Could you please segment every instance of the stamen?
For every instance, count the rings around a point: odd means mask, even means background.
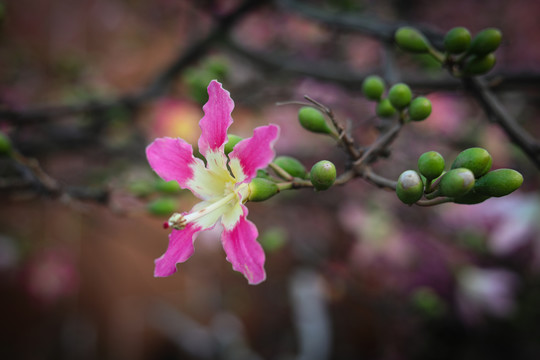
[[[185,228],[187,224],[187,222],[185,218],[182,214],[178,213],[174,213],[169,219],[167,224],[174,229],[179,230],[181,230]]]

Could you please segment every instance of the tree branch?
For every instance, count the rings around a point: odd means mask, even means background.
[[[259,6],[265,4],[269,0],[246,0],[232,12],[224,16],[217,18],[217,23],[209,33],[186,50],[182,49],[175,58],[143,88],[133,93],[124,94],[112,99],[105,100],[101,99],[94,99],[84,103],[67,105],[37,107],[33,109],[20,110],[10,109],[0,109],[0,123],[4,122],[19,126],[25,124],[55,120],[68,116],[96,111],[103,111],[118,107],[136,108],[144,103],[160,96],[167,91],[170,84],[184,68],[204,56],[214,42],[222,37],[245,15]]]

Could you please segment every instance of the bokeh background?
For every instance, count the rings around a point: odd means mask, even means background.
[[[373,25],[381,31],[402,22],[444,32],[455,26],[466,26],[474,33],[489,26],[502,29],[504,40],[497,54],[498,63],[488,79],[501,102],[526,130],[539,139],[540,30],[538,1],[361,1],[343,0],[251,2],[239,13],[242,1],[122,0],[3,0],[0,6],[0,128],[26,160],[37,159],[43,171],[57,181],[63,191],[51,192],[24,177],[28,167],[3,157],[0,163],[0,358],[11,359],[540,359],[540,204],[538,169],[485,114],[474,99],[429,58],[407,54],[359,27],[345,26],[337,20]],[[298,105],[276,106],[276,102],[301,101],[306,94],[330,107],[362,145],[375,141],[381,121],[374,116],[374,104],[361,97],[361,79],[374,72],[391,82],[408,81],[416,94],[424,94],[433,102],[433,112],[428,120],[405,127],[387,157],[373,166],[378,173],[394,179],[405,169],[414,168],[419,154],[435,149],[451,161],[459,151],[472,146],[484,146],[494,157],[494,167],[512,167],[525,176],[525,185],[511,196],[472,206],[445,204],[434,208],[406,207],[392,193],[358,180],[319,194],[307,189],[282,193],[266,202],[250,204],[250,219],[257,225],[266,255],[267,281],[253,287],[226,262],[217,230],[199,235],[194,256],[169,278],[153,278],[153,260],[166,251],[168,231],[161,229],[169,208],[187,210],[196,202],[190,193],[159,182],[145,161],[144,148],[157,136],[178,136],[196,144],[207,83],[217,77],[236,101],[231,132],[246,137],[255,126],[274,122],[282,127],[276,154],[295,156],[309,168],[320,159],[332,160],[341,171],[347,159],[329,138],[302,130],[297,121]]]

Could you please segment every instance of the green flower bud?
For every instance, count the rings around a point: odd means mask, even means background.
[[[463,168],[458,168],[449,171],[442,176],[439,186],[442,194],[449,197],[454,198],[460,197],[464,195],[472,189],[475,183],[474,175],[469,169]]]
[[[270,180],[272,180],[272,178],[267,171],[260,169],[256,171],[258,172],[257,173],[256,177],[259,178]]]
[[[292,157],[288,156],[280,156],[274,159],[274,163],[280,167],[293,177],[304,178],[307,176],[307,171],[303,164],[296,159]]]
[[[397,182],[396,193],[398,197],[403,203],[408,204],[412,204],[416,202],[422,198],[423,194],[424,185],[420,176],[416,171],[412,170],[405,170],[399,177]]]
[[[226,59],[219,57],[213,57],[215,58],[210,58],[205,64],[208,71],[213,74],[215,78],[220,79],[224,79],[229,71],[229,67],[227,62]]]
[[[485,29],[477,34],[472,41],[469,51],[472,54],[479,56],[483,56],[493,52],[499,47],[502,38],[502,34],[500,30],[493,28]]]
[[[444,39],[444,46],[447,52],[453,54],[458,54],[467,51],[471,42],[471,35],[467,28],[461,27],[457,27],[450,30],[446,35]]]
[[[235,145],[243,139],[242,137],[232,134],[228,134],[228,140],[226,144],[225,143],[224,151],[227,156],[234,148]]]
[[[418,167],[421,174],[428,180],[432,180],[438,177],[443,173],[445,166],[445,161],[442,155],[435,151],[424,152],[419,158],[418,161]]]
[[[182,190],[181,189],[177,181],[171,180],[173,181],[165,181],[162,179],[157,179],[155,183],[155,189],[160,192],[165,193],[174,194],[178,193]]]
[[[398,45],[404,50],[416,53],[426,53],[430,50],[430,45],[428,41],[424,36],[424,35],[414,28],[410,27],[401,27],[396,31],[395,36],[395,40]]]
[[[484,74],[490,71],[494,66],[496,62],[495,54],[491,53],[485,56],[473,56],[467,60],[464,66],[464,70],[465,74],[470,75],[479,75]]]
[[[8,155],[11,153],[12,149],[11,142],[10,140],[4,133],[0,132],[0,156]]]
[[[487,173],[478,180],[475,186],[475,191],[486,196],[501,197],[510,194],[521,186],[523,182],[523,176],[517,171],[510,169],[499,169]]]
[[[299,121],[302,127],[312,132],[317,133],[322,133],[327,134],[331,133],[331,130],[327,123],[323,114],[318,110],[314,108],[310,107],[303,107],[299,110],[298,117]]]
[[[249,190],[250,192],[248,198],[249,201],[257,202],[266,200],[278,193],[279,189],[277,185],[273,182],[266,179],[258,178],[253,178],[249,185]]]
[[[430,115],[432,110],[432,106],[430,100],[424,97],[416,97],[411,103],[409,107],[409,115],[411,120],[416,121],[420,121],[426,119]]]
[[[334,183],[336,179],[336,169],[333,163],[327,160],[323,160],[316,163],[312,168],[310,174],[310,178],[315,190],[319,191],[326,190],[331,187]]]
[[[168,198],[158,198],[147,204],[147,211],[153,215],[159,216],[163,216],[172,214],[178,208],[178,204],[174,199]]]
[[[402,83],[398,83],[391,87],[388,94],[388,98],[393,106],[397,109],[402,109],[406,107],[411,101],[412,97],[412,93],[408,85]]]
[[[366,77],[362,84],[362,91],[366,98],[377,101],[380,99],[385,89],[385,85],[384,80],[380,77],[376,75],[373,75]]]
[[[385,98],[378,102],[377,106],[376,107],[376,114],[381,117],[386,118],[393,116],[396,112],[396,110],[392,105],[389,99]]]
[[[461,168],[466,168],[472,171],[475,177],[478,178],[487,173],[491,169],[492,163],[492,158],[488,151],[482,148],[476,147],[467,149],[458,154],[451,167],[452,169]]]
[[[154,191],[154,187],[153,187],[151,182],[146,180],[135,180],[129,184],[128,189],[132,194],[139,197],[143,197],[148,195],[152,193]]]
[[[473,188],[468,192],[464,195],[459,197],[454,198],[453,202],[459,204],[477,204],[482,202],[490,198],[490,196],[483,195],[479,193]]]

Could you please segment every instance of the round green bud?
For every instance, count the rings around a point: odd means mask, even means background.
[[[261,178],[253,178],[249,185],[249,190],[250,192],[247,200],[257,202],[266,200],[278,193],[279,189],[277,185],[273,182],[269,180]]]
[[[424,185],[420,176],[416,171],[412,170],[405,170],[399,177],[397,183],[396,189],[396,193],[399,199],[404,203],[409,205],[416,202],[422,198],[423,194]]]
[[[445,166],[445,161],[442,155],[435,151],[424,152],[419,158],[418,161],[418,168],[421,174],[428,180],[432,180],[438,177],[443,173]]]
[[[280,156],[275,158],[273,162],[284,170],[293,177],[304,178],[308,175],[305,167],[301,162],[294,158],[289,156]]]
[[[243,138],[239,136],[232,134],[228,134],[228,140],[226,144],[225,143],[224,151],[227,156],[232,150],[233,150],[237,143],[244,139]]]
[[[362,91],[366,98],[377,101],[380,99],[385,90],[385,85],[384,80],[380,77],[376,75],[373,75],[366,77],[362,84]]]
[[[472,41],[469,51],[472,54],[479,56],[483,56],[493,52],[498,48],[500,44],[502,39],[502,35],[501,31],[495,28],[489,28],[483,30],[476,35]]]
[[[510,169],[499,169],[487,173],[478,180],[475,186],[475,191],[486,196],[501,197],[510,194],[521,186],[523,182],[523,176],[517,171]]]
[[[411,101],[412,97],[412,93],[408,85],[403,83],[399,83],[394,85],[389,89],[388,98],[394,108],[398,109],[402,109],[406,107]]]
[[[411,120],[416,121],[421,121],[425,119],[430,115],[432,110],[432,106],[430,100],[424,97],[418,97],[413,100],[409,106],[409,115]]]
[[[494,66],[496,62],[495,54],[491,53],[485,56],[474,56],[467,60],[464,66],[464,70],[465,74],[470,75],[479,75],[484,74],[490,71]]]
[[[428,41],[423,34],[416,29],[411,27],[401,27],[396,31],[395,36],[395,40],[398,45],[404,50],[416,53],[425,53],[429,51],[430,45]]]
[[[449,197],[454,198],[460,197],[464,195],[472,189],[475,183],[475,178],[473,173],[469,169],[463,168],[457,168],[449,171],[442,176],[439,186],[442,194]]]
[[[302,127],[312,132],[328,134],[331,133],[331,130],[327,123],[323,114],[318,110],[314,108],[310,107],[302,107],[298,113],[298,118],[300,123]]]
[[[0,156],[7,155],[8,155],[11,153],[12,149],[11,141],[10,140],[4,133],[0,132]]]
[[[310,174],[310,179],[316,191],[326,190],[331,187],[334,183],[336,179],[336,169],[333,163],[327,160],[323,160],[316,163],[312,168]]]
[[[459,197],[454,198],[453,202],[459,204],[477,204],[482,202],[490,198],[490,196],[483,195],[479,193],[473,188],[468,192],[464,195]]]
[[[447,52],[453,54],[458,54],[467,51],[471,42],[471,35],[467,28],[461,27],[457,27],[452,29],[445,35],[444,42],[444,46]]]
[[[165,193],[174,194],[178,193],[182,190],[181,189],[177,181],[171,180],[173,181],[166,181],[162,179],[157,179],[155,183],[155,189],[160,192]]]
[[[147,208],[148,212],[152,214],[152,215],[161,216],[169,215],[175,212],[178,207],[177,202],[173,199],[169,198],[158,198],[147,204]]]
[[[393,116],[396,112],[396,110],[392,105],[389,99],[386,98],[379,101],[376,107],[376,114],[381,117],[386,118]]]
[[[467,149],[458,154],[451,167],[452,169],[461,168],[466,168],[472,171],[475,177],[478,178],[487,173],[491,169],[492,163],[492,158],[488,151],[480,147],[476,147]]]

